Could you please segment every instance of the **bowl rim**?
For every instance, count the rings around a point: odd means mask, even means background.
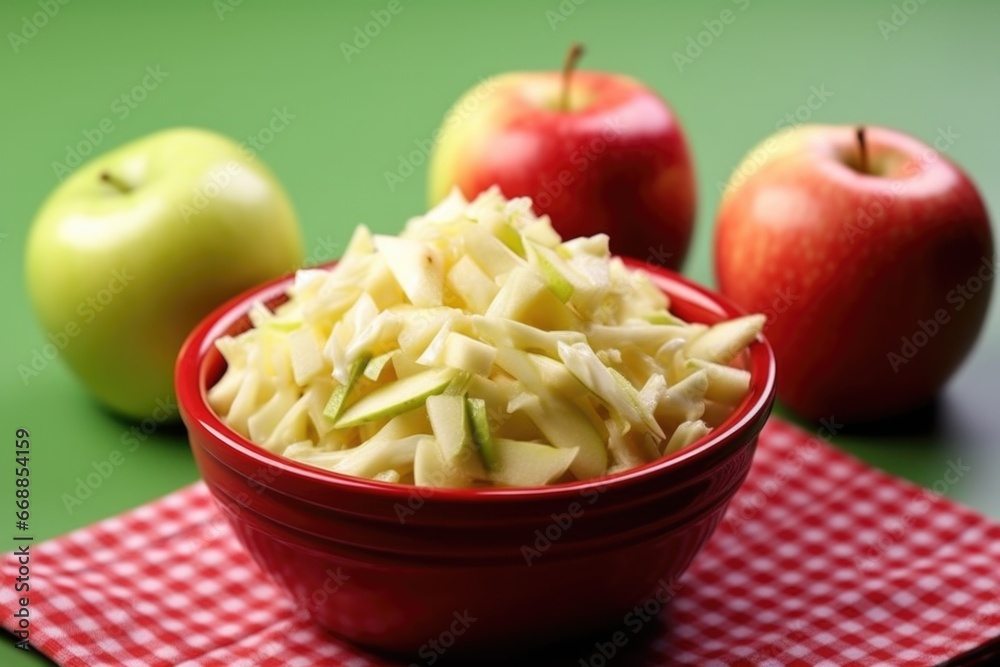
[[[329,471],[270,452],[229,428],[207,403],[207,388],[203,386],[208,354],[217,339],[244,317],[252,303],[280,298],[294,279],[294,271],[242,292],[216,308],[192,330],[182,347],[175,366],[175,388],[180,411],[192,442],[190,431],[197,430],[202,438],[208,438],[257,465],[279,470],[303,481],[330,486],[344,491],[405,502],[417,494],[426,502],[449,503],[530,501],[576,497],[590,490],[604,491],[645,481],[654,476],[686,468],[708,458],[728,443],[752,436],[764,425],[775,396],[776,377],[775,356],[763,333],[749,347],[751,369],[764,369],[762,381],[752,383],[750,392],[735,411],[700,442],[673,455],[613,474],[592,479],[544,486],[493,488],[439,488],[378,481]],[[726,298],[662,266],[623,256],[623,261],[629,269],[645,271],[659,290],[666,292],[665,284],[686,293],[682,296],[667,294],[671,301],[681,300],[696,307],[709,307],[722,311],[726,319],[742,316],[746,312]],[[333,261],[310,268],[331,268],[337,261]]]

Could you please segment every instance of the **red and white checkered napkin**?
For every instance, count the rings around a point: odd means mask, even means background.
[[[748,665],[932,665],[960,655],[1000,636],[1000,526],[968,509],[872,469],[788,425],[772,420],[764,431],[749,479],[731,505],[726,519],[680,583],[675,599],[649,630],[632,636],[633,623],[621,627],[629,643],[624,649],[600,638],[570,647],[544,663],[597,666],[613,663],[601,653],[628,654],[627,664]],[[394,664],[317,631],[257,570],[216,511],[204,485],[198,484],[121,516],[31,549],[31,643],[61,665],[364,666]],[[0,588],[3,625],[13,630],[14,587]],[[941,486],[954,483],[964,470],[959,460],[941,471]],[[3,571],[10,573],[13,561],[8,555]]]

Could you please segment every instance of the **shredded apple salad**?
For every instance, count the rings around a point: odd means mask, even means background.
[[[765,319],[757,314],[708,326],[683,322],[669,312],[667,299],[641,271],[632,271],[610,254],[606,235],[562,241],[546,217],[536,217],[527,198],[507,200],[494,188],[468,203],[457,191],[424,216],[411,219],[400,236],[375,235],[358,226],[342,259],[333,268],[299,270],[285,302],[272,312],[261,303],[251,307],[252,330],[216,342],[229,367],[208,394],[210,404],[229,426],[266,450],[334,472],[386,481],[443,487],[530,486],[593,478],[647,463],[691,445],[723,420],[747,394],[751,374],[730,364],[758,335]]]

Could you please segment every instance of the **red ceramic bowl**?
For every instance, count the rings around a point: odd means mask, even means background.
[[[705,439],[672,457],[602,479],[539,488],[438,490],[359,479],[317,469],[264,451],[228,428],[207,405],[206,391],[222,374],[226,364],[212,343],[219,337],[248,329],[247,312],[252,302],[280,303],[291,278],[286,277],[237,297],[214,312],[193,331],[180,354],[175,377],[179,404],[201,474],[239,538],[259,565],[323,627],[349,640],[385,651],[430,657],[447,648],[449,656],[495,653],[609,629],[627,629],[631,610],[646,602],[655,609],[707,541],[748,472],[758,436],[773,404],[775,370],[772,351],[763,338],[751,345],[746,363],[752,374],[751,392],[732,416]],[[673,312],[690,321],[710,323],[742,314],[736,307],[671,272],[637,263],[671,299]]]

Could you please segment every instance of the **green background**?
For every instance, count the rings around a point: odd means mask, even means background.
[[[0,277],[6,315],[0,369],[0,401],[6,433],[27,427],[32,439],[32,534],[40,541],[169,493],[198,477],[182,431],[163,428],[131,454],[81,505],[68,512],[61,498],[114,449],[131,426],[97,408],[59,360],[25,385],[15,370],[46,342],[31,313],[23,282],[23,250],[31,217],[57,182],[52,165],[106,117],[115,128],[102,139],[99,152],[168,126],[197,124],[244,140],[266,126],[277,108],[295,117],[258,155],[280,176],[296,205],[305,233],[307,254],[316,261],[335,257],[358,222],[380,231],[398,231],[405,219],[426,209],[424,165],[391,192],[384,177],[418,142],[431,137],[451,102],[481,78],[508,70],[558,68],[569,42],[582,39],[589,49],[582,66],[631,74],[665,95],[680,116],[696,158],[700,200],[697,235],[684,273],[711,284],[711,239],[718,192],[743,154],[823,85],[832,95],[809,118],[814,122],[886,124],[931,142],[942,128],[960,135],[948,155],[971,173],[993,211],[1000,210],[1000,156],[996,112],[1000,99],[1000,4],[985,1],[906,3],[914,12],[898,30],[883,35],[878,21],[890,21],[894,3],[886,1],[807,3],[720,0],[685,4],[599,0],[483,3],[402,0],[403,9],[349,63],[341,48],[388,0],[335,3],[114,2],[70,1],[16,52],[7,33],[22,31],[24,18],[41,10],[35,1],[4,2],[0,7],[2,93],[0,133]],[[836,437],[836,444],[880,467],[928,486],[942,478],[952,460],[972,467],[947,494],[1000,519],[1000,409],[1000,316],[994,307],[980,343],[933,411]],[[672,56],[726,8],[737,18],[680,72]],[[0,470],[0,498],[5,506],[0,534],[5,549],[13,545],[13,447]],[[125,119],[113,101],[140,83],[149,65],[169,74]],[[13,665],[36,661],[0,644],[0,662]]]

